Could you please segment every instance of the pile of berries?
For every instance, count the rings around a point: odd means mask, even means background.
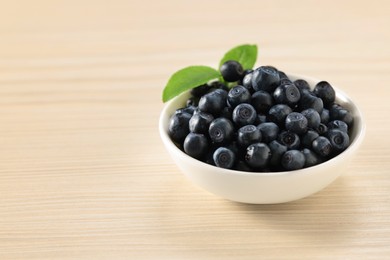
[[[177,109],[170,119],[168,132],[171,138],[179,148],[192,157],[202,161],[219,167],[244,171],[276,171],[295,170],[319,164],[339,154],[349,146],[350,140],[349,135],[353,122],[353,115],[344,107],[335,102],[335,91],[327,81],[318,82],[312,90],[307,81],[300,79],[293,81],[283,72],[271,66],[262,66],[254,70],[243,70],[241,64],[235,61],[228,61],[221,66],[220,70],[223,80],[233,87],[229,88],[222,82],[218,81],[199,86],[191,90],[191,96],[187,101],[185,107]]]

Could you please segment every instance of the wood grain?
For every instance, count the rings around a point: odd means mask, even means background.
[[[0,11],[0,259],[296,259],[385,259],[390,257],[390,145],[389,132],[390,32],[390,4],[386,1],[325,1],[246,1],[154,1],[38,1],[7,1]],[[286,71],[325,79],[341,88],[359,103],[365,115],[367,130],[365,142],[346,173],[325,190],[305,199],[282,205],[246,205],[227,201],[199,189],[186,180],[168,156],[158,136],[157,121],[162,108],[161,91],[169,76],[178,69],[193,64],[216,65],[226,50],[240,43],[256,43],[260,47],[258,64],[271,64]]]

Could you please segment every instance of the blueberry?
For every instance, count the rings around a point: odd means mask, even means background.
[[[236,159],[241,153],[241,156],[243,151],[242,147],[239,146],[238,142],[234,141],[229,142],[231,143],[225,144],[225,147],[231,150],[236,156]]]
[[[267,166],[271,157],[271,151],[269,147],[266,144],[262,143],[254,143],[247,147],[245,158],[245,162],[251,167],[256,168],[263,168]]]
[[[349,126],[351,126],[353,122],[353,117],[351,113],[347,109],[340,107],[342,108],[336,107],[334,107],[330,109],[330,119],[331,121],[335,120],[339,120],[343,121]]]
[[[287,131],[282,131],[278,136],[277,140],[282,144],[286,146],[289,150],[294,149],[298,149],[300,146],[300,139],[298,135],[294,133]]]
[[[304,117],[306,117],[307,121],[308,121],[308,125],[307,126],[312,129],[314,129],[318,128],[319,124],[321,123],[321,119],[320,115],[317,111],[312,108],[311,108],[304,110],[301,112]]]
[[[256,118],[256,112],[252,105],[251,105],[247,103],[242,103],[235,107],[235,108],[232,115],[233,121],[235,123],[239,126],[245,126],[243,125],[253,124]]]
[[[260,130],[255,126],[253,125],[245,125],[238,130],[238,134],[237,138],[238,144],[242,147],[246,147],[253,143],[260,142],[262,137]]]
[[[344,121],[338,120],[334,120],[332,121],[327,124],[328,128],[328,130],[331,129],[338,129],[346,133],[348,133],[348,126]]]
[[[286,78],[281,78],[280,81],[279,85],[293,84],[293,83],[290,79]]]
[[[326,106],[334,102],[336,96],[335,91],[331,85],[327,82],[326,81],[322,81],[318,83],[317,83],[313,91],[316,96],[322,99],[325,106]]]
[[[183,113],[187,113],[193,115],[196,109],[196,107],[194,106],[188,106],[186,107],[177,109],[175,112],[176,114]]]
[[[192,115],[188,113],[183,112],[181,113],[176,113],[172,116],[171,117],[169,122],[168,133],[171,138],[174,142],[182,143],[190,131],[189,128],[189,122],[192,116]]]
[[[223,90],[227,92],[229,91],[229,86],[228,88],[225,84],[218,80],[214,80],[216,81],[212,81],[208,83],[207,83],[210,87],[210,88],[209,92],[214,90],[219,89]]]
[[[340,104],[336,103],[331,103],[333,104],[328,105],[328,110],[329,108],[330,113],[337,112],[333,110],[336,110],[343,109],[343,108]]]
[[[321,121],[321,123],[325,124],[329,124],[328,123],[330,119],[330,117],[329,110],[324,108],[321,113],[320,115]]]
[[[279,133],[279,126],[272,122],[266,122],[258,125],[257,127],[261,133],[262,137],[262,142],[267,143],[268,143],[276,139]]]
[[[293,111],[292,110],[288,105],[282,104],[278,104],[271,107],[268,113],[269,113],[269,120],[273,122],[280,126],[282,126],[285,124],[285,120],[288,114],[289,114]]]
[[[302,152],[305,157],[305,163],[304,167],[310,167],[318,164],[322,162],[322,161],[318,155],[311,150],[307,148],[304,148],[302,151]]]
[[[244,171],[249,172],[253,171],[244,161],[240,160],[235,164],[234,169],[235,170],[240,171]]]
[[[301,138],[301,144],[302,146],[307,148],[311,148],[312,146],[313,141],[319,136],[318,132],[313,130],[308,130]]]
[[[207,84],[202,84],[204,85],[201,85],[192,89],[190,92],[193,97],[195,97],[199,98],[206,94],[211,88],[212,87]]]
[[[187,98],[186,105],[188,107],[192,107],[190,106],[196,107],[198,106],[199,98],[192,96],[188,99]]]
[[[331,129],[327,132],[327,136],[332,146],[335,153],[339,153],[345,150],[349,145],[349,137],[347,133],[339,129]]]
[[[207,151],[208,147],[208,143],[207,139],[203,134],[189,133],[186,137],[183,145],[185,153],[189,155],[194,158],[199,159],[205,155]]]
[[[253,93],[251,99],[251,103],[252,105],[258,113],[267,113],[272,106],[273,106],[274,102],[272,97],[268,92],[264,91],[257,91]]]
[[[287,74],[282,71],[278,70],[278,73],[281,80],[284,79],[288,79],[288,76],[286,75]]]
[[[332,146],[328,138],[327,138],[323,136],[320,136],[314,140],[312,144],[312,148],[315,153],[324,158],[328,157],[332,152]]]
[[[218,116],[226,105],[226,101],[227,95],[226,91],[225,91],[221,89],[218,89],[204,95],[200,98],[199,104],[198,106],[201,111],[212,114],[215,116]]]
[[[321,98],[317,97],[312,93],[309,91],[303,91],[301,97],[299,101],[299,107],[301,111],[306,109],[311,108],[315,109],[318,113],[321,113],[323,109],[323,102]]]
[[[227,97],[228,105],[233,108],[242,103],[250,103],[251,99],[251,95],[248,89],[240,85],[237,85],[230,90]]]
[[[324,124],[320,123],[317,129],[315,130],[317,131],[319,135],[323,135],[328,131],[328,127]]]
[[[306,91],[310,91],[310,86],[306,80],[300,79],[298,79],[294,81],[294,85],[297,87],[301,94],[306,90]]]
[[[205,156],[202,158],[203,162],[204,162],[211,165],[215,166],[214,160],[213,159],[213,155],[216,149],[220,147],[219,146],[215,146],[209,145],[209,147],[208,151],[207,151]]]
[[[259,124],[267,122],[267,118],[266,114],[258,113],[255,120],[254,124],[256,125],[260,125]]]
[[[233,108],[232,108],[228,106],[224,107],[220,115],[220,117],[222,117],[226,118],[230,120],[232,120],[232,116]]]
[[[216,166],[219,167],[223,168],[230,169],[233,167],[235,161],[235,157],[236,157],[233,151],[225,147],[220,147],[214,152],[213,157],[213,159]]]
[[[280,165],[280,161],[283,154],[287,151],[287,147],[284,145],[275,140],[274,140],[268,144],[269,147],[271,151],[272,157],[271,155],[270,163],[272,166],[276,166]]]
[[[253,92],[252,83],[252,81],[253,71],[249,73],[248,73],[244,76],[242,81],[242,85],[246,88],[251,92]]]
[[[280,81],[280,77],[278,72],[275,68],[268,66],[262,66],[254,70],[252,77],[252,86],[255,91],[257,91],[261,90],[266,91],[270,93],[272,93],[277,86],[279,85]]]
[[[289,170],[295,170],[303,168],[305,164],[305,157],[303,153],[297,150],[289,150],[284,153],[281,159],[281,163],[284,169]]]
[[[198,133],[207,134],[209,127],[210,123],[214,120],[214,117],[210,114],[203,112],[199,111],[198,113],[194,114],[191,118],[189,122],[189,129],[191,132]]]
[[[293,112],[288,115],[287,116],[285,122],[285,126],[287,130],[293,133],[295,133],[299,135],[303,134],[307,131],[308,125],[308,121],[304,115],[300,113],[296,112]]]
[[[242,78],[244,71],[241,64],[238,62],[233,60],[229,60],[222,64],[220,68],[220,72],[225,81],[230,82],[234,82],[239,80]]]
[[[292,106],[296,104],[297,104],[301,97],[300,93],[297,87],[293,84],[284,84],[286,85],[281,85],[275,89],[274,93],[273,91],[273,96],[276,103],[285,104]]]
[[[227,143],[233,138],[234,132],[234,127],[232,122],[225,118],[221,117],[215,119],[210,123],[209,130],[209,136],[213,143],[218,144],[222,144]]]

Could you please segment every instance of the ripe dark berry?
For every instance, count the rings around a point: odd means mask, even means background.
[[[216,80],[194,88],[184,107],[177,109],[169,120],[168,133],[172,140],[178,148],[194,158],[215,166],[243,171],[255,171],[259,172],[293,170],[316,165],[334,157],[349,147],[350,139],[349,133],[353,124],[353,116],[348,107],[335,103],[335,96],[333,88],[326,82],[319,82],[312,91],[307,81],[299,79],[292,82],[285,73],[270,66],[263,66],[256,69],[243,71],[241,65],[234,61],[229,61],[221,66],[221,72],[226,81],[235,82],[235,86],[230,89],[223,82]]]
[[[281,85],[275,89],[274,93],[273,91],[273,96],[276,103],[285,104],[292,106],[296,104],[297,104],[301,97],[301,95],[297,87],[293,84],[287,84],[285,85]]]
[[[222,117],[226,118],[230,120],[232,120],[232,116],[233,108],[232,108],[228,106],[224,107],[220,115],[220,117]]]
[[[256,91],[256,92],[252,94],[251,101],[252,106],[253,106],[258,113],[267,113],[272,106],[273,106],[274,102],[272,97],[268,92],[264,91]]]
[[[234,127],[232,122],[225,118],[222,117],[214,119],[210,124],[209,129],[209,136],[212,142],[216,144],[223,144],[227,143],[231,140],[232,140],[234,132]]]
[[[347,109],[343,108],[334,107],[330,109],[330,119],[331,121],[335,120],[339,120],[343,121],[349,126],[351,126],[353,122],[353,117],[352,115]]]
[[[304,110],[301,112],[304,117],[306,117],[308,124],[307,123],[308,128],[314,129],[318,128],[318,127],[321,122],[321,118],[318,112],[315,110],[311,108]]]
[[[267,118],[266,114],[264,114],[258,113],[255,120],[254,124],[257,125],[261,124],[262,123],[267,122]]]
[[[330,119],[330,117],[329,110],[324,108],[320,114],[321,122],[321,123],[325,124],[329,124],[328,123]]]
[[[204,85],[201,85],[192,89],[191,92],[190,92],[193,97],[195,97],[199,98],[207,93],[208,93],[208,92],[211,88],[212,87],[207,84],[202,84]]]
[[[271,153],[270,149],[266,144],[262,143],[256,143],[249,145],[246,151],[245,160],[247,164],[251,167],[256,168],[263,168],[267,166],[271,157]]]
[[[198,106],[199,98],[193,97],[193,96],[189,98],[186,102],[186,106],[189,107],[196,107]]]
[[[307,81],[302,79],[299,79],[294,81],[294,85],[297,87],[301,94],[304,90],[309,91],[310,91],[310,86]]]
[[[199,111],[199,112],[194,114],[191,118],[189,122],[189,129],[191,132],[198,133],[207,134],[208,132],[209,127],[210,123],[214,120],[214,117],[210,114],[203,112]]]
[[[293,84],[293,83],[290,79],[286,78],[282,78],[281,80],[280,78],[280,82],[279,87],[280,85]]]
[[[315,109],[318,113],[321,113],[323,109],[323,102],[321,98],[317,97],[312,93],[308,91],[303,91],[301,97],[299,101],[299,107],[301,111],[306,109],[311,108]]]
[[[189,122],[192,116],[191,114],[183,112],[184,113],[176,113],[172,116],[171,117],[169,122],[168,133],[171,138],[174,142],[181,143],[182,143],[190,131],[189,130]]]
[[[315,129],[319,135],[323,135],[326,134],[327,130],[328,132],[328,127],[324,124],[320,123],[317,129]]]
[[[189,133],[185,139],[183,145],[185,153],[186,153],[192,157],[199,159],[205,155],[207,151],[208,147],[208,143],[207,139],[203,134]]]
[[[331,129],[327,132],[327,136],[333,148],[334,152],[339,153],[345,150],[349,145],[349,137],[347,133],[339,129]]]
[[[204,112],[212,114],[215,116],[218,116],[226,105],[226,99],[227,95],[226,91],[219,89],[213,91],[202,96],[199,101],[199,109]]]
[[[210,88],[209,92],[214,90],[219,89],[223,90],[227,92],[229,91],[229,87],[228,87],[223,83],[222,82],[217,80],[218,81],[212,81],[208,83],[206,83],[210,86],[211,90]]]
[[[196,107],[192,106],[188,106],[186,107],[177,109],[175,112],[177,114],[183,113],[187,113],[193,115],[196,109]]]
[[[299,135],[304,134],[307,130],[308,125],[308,121],[304,115],[303,117],[303,114],[297,112],[293,112],[288,115],[287,116],[285,122],[285,126],[288,131],[295,133]]]
[[[249,73],[248,73],[244,76],[242,81],[242,85],[246,88],[252,93],[254,91],[252,85],[252,81],[253,71]]]
[[[275,123],[271,122],[266,122],[258,125],[257,127],[261,133],[262,137],[262,142],[266,143],[270,143],[272,141],[276,139],[279,133],[279,128]]]
[[[334,102],[335,100],[336,94],[335,96],[335,91],[331,85],[327,82],[326,81],[322,81],[318,83],[317,83],[313,91],[314,94],[318,97],[322,99],[325,106],[326,106]]]
[[[257,91],[261,90],[266,91],[270,93],[272,93],[275,89],[280,83],[280,77],[278,72],[275,68],[268,66],[262,66],[255,70],[254,71],[252,77],[252,86],[255,91]]]
[[[284,169],[289,170],[295,170],[303,168],[305,164],[305,157],[303,153],[297,150],[289,150],[284,153],[281,159],[281,163]]]
[[[255,126],[253,125],[245,125],[238,130],[238,134],[237,139],[238,143],[241,147],[245,147],[245,148],[251,144],[256,143],[261,141],[262,137],[260,130]]]
[[[238,85],[234,87],[229,91],[227,101],[228,99],[228,105],[233,108],[242,103],[250,103],[251,99],[251,95],[248,89],[240,85]]]
[[[256,118],[256,112],[252,105],[251,105],[247,103],[242,103],[235,107],[235,108],[232,115],[233,121],[235,123],[239,126],[245,126],[243,125],[253,124]]]
[[[348,126],[344,121],[338,120],[334,120],[332,121],[327,124],[328,128],[328,130],[333,129],[338,129],[346,133],[348,133]]]
[[[281,158],[283,154],[287,151],[287,147],[278,142],[278,141],[275,140],[271,142],[268,145],[271,151],[271,155],[270,164],[273,166],[279,166],[280,164]]]
[[[278,70],[278,72],[280,79],[288,79],[288,76],[286,75],[287,74],[282,71]]]
[[[223,168],[230,169],[233,167],[235,160],[236,157],[233,151],[225,147],[219,147],[214,153],[213,155],[213,159],[216,166]]]
[[[322,161],[318,155],[311,150],[307,148],[304,148],[302,151],[302,152],[305,157],[305,163],[304,167],[310,167],[318,164]]]
[[[301,138],[301,144],[303,147],[311,149],[313,141],[319,136],[318,132],[313,130],[308,130]]]
[[[294,133],[287,131],[283,131],[278,135],[278,139],[277,140],[282,144],[286,146],[289,150],[294,149],[298,149],[300,145],[300,139],[298,135]]]
[[[251,172],[253,171],[245,162],[240,160],[240,161],[237,162],[234,167],[234,170],[241,171]]]
[[[241,64],[239,62],[232,60],[227,61],[221,65],[220,70],[221,74],[225,81],[230,82],[234,82],[239,80],[242,78],[244,71]]]
[[[269,113],[269,120],[273,122],[280,126],[284,126],[287,115],[291,113],[292,111],[292,110],[288,105],[282,104],[278,104],[271,107],[268,113]]]
[[[312,148],[314,152],[318,154],[319,156],[324,157],[324,158],[329,156],[332,152],[332,146],[328,138],[327,138],[323,136],[320,136],[314,140],[312,144]]]
[[[238,158],[241,152],[241,156],[242,154],[243,149],[240,147],[236,141],[231,141],[231,142],[225,145],[225,147],[231,150],[236,156],[236,158]]]

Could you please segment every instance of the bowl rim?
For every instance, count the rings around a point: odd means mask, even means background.
[[[336,98],[339,102],[338,103],[348,104],[348,106],[353,108],[354,118],[354,122],[356,122],[356,118],[359,118],[359,129],[356,129],[355,137],[346,150],[334,157],[322,163],[309,167],[291,171],[269,172],[262,172],[258,171],[252,172],[241,171],[230,169],[221,168],[193,158],[177,147],[170,138],[167,131],[164,127],[164,122],[165,118],[170,118],[171,115],[167,115],[167,111],[171,108],[172,104],[176,100],[184,95],[188,94],[189,91],[184,92],[170,100],[165,104],[160,114],[159,121],[159,128],[160,136],[163,142],[168,149],[173,149],[174,152],[194,164],[198,164],[203,168],[208,168],[216,174],[222,174],[248,176],[264,177],[300,175],[305,175],[314,174],[318,168],[325,168],[327,165],[336,164],[350,156],[362,143],[366,132],[366,127],[364,117],[357,103],[350,98],[345,92],[336,87],[332,83],[332,86],[335,90],[336,94]],[[287,73],[287,77],[295,79],[303,79],[308,81],[311,86],[310,82],[315,82],[315,84],[323,80],[315,78],[292,73]],[[356,128],[356,123],[354,125]]]

